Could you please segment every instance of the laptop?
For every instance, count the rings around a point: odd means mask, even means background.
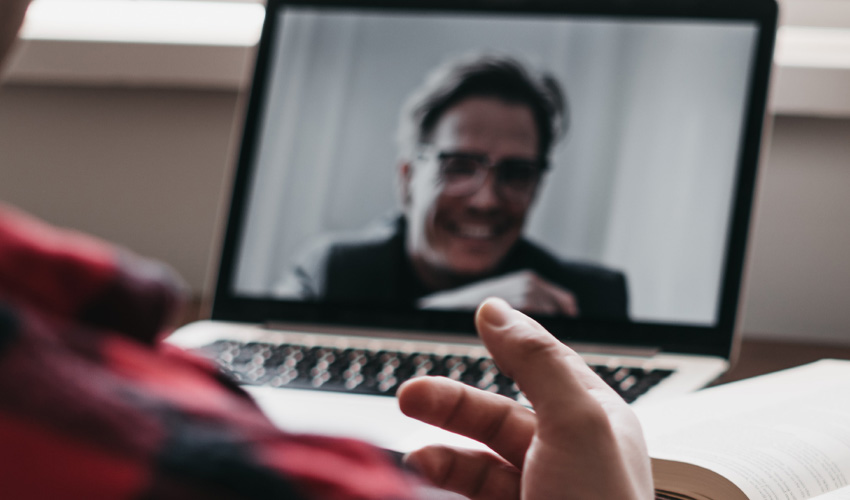
[[[246,116],[219,261],[211,318],[179,328],[168,341],[209,356],[241,382],[279,426],[292,431],[354,436],[402,452],[425,443],[455,439],[401,416],[392,397],[401,381],[420,375],[442,375],[528,403],[514,383],[499,373],[474,333],[473,309],[485,296],[502,296],[582,354],[590,365],[630,402],[640,406],[704,387],[728,369],[736,353],[742,279],[762,139],[777,12],[773,0],[593,0],[344,0],[269,0]]]

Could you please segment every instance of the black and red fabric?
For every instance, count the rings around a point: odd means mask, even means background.
[[[382,451],[356,441],[285,433],[274,427],[245,392],[208,362],[162,342],[180,308],[185,286],[166,267],[76,232],[54,228],[15,209],[0,205],[0,468],[0,490],[2,498],[202,498],[369,499],[399,500],[413,498],[416,479],[396,467]]]

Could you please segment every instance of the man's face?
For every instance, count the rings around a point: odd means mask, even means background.
[[[3,61],[8,51],[15,39],[30,0],[0,0],[0,68],[2,68]]]
[[[525,105],[508,103],[497,98],[471,97],[460,102],[443,113],[435,128],[429,154],[402,167],[403,192],[408,228],[405,247],[418,271],[432,272],[464,279],[482,275],[494,270],[519,238],[537,187],[536,179],[526,196],[511,196],[503,178],[490,168],[477,189],[453,193],[441,167],[440,155],[467,154],[486,156],[492,166],[506,161],[535,162],[539,159],[537,130],[531,110]]]

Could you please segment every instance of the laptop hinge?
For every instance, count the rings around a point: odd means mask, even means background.
[[[309,324],[299,324],[276,322],[268,322],[261,325],[264,329],[276,331],[291,331],[295,332],[325,335],[338,335],[393,339],[397,340],[420,341],[438,343],[483,345],[477,336],[470,334],[443,334],[424,331],[396,330],[384,328],[371,328],[349,327]]]
[[[448,343],[481,345],[481,341],[477,336],[460,334],[442,334],[431,332],[404,331],[378,328],[356,328],[309,324],[311,325],[274,322],[268,322],[262,325],[264,329],[276,331],[292,331],[303,333],[368,337],[432,342],[437,343]],[[640,358],[650,359],[662,351],[658,348],[648,347],[634,347],[579,343],[569,343],[568,345],[580,354],[587,356],[595,355]]]
[[[616,346],[596,344],[574,343],[568,343],[569,346],[579,353],[583,355],[623,356],[645,358],[652,358],[661,352],[661,348],[651,347],[638,347]]]

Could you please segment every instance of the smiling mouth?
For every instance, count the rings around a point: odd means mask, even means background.
[[[454,226],[452,232],[457,236],[464,238],[480,240],[492,239],[498,236],[503,232],[497,226],[490,224],[459,224]]]

